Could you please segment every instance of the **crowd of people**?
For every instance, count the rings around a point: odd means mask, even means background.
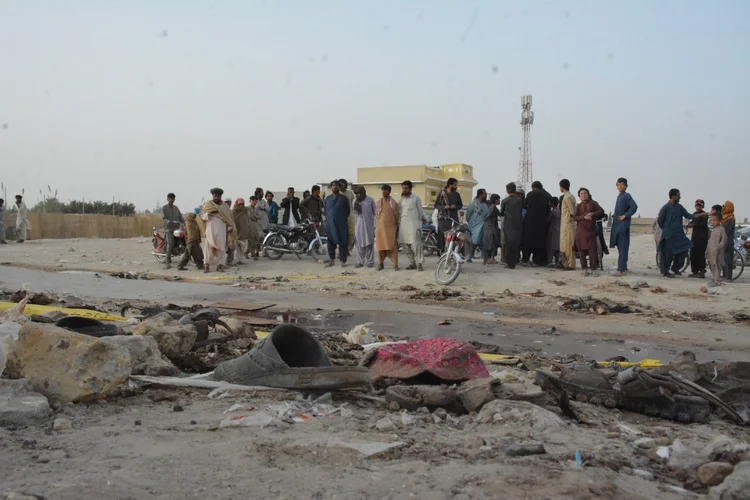
[[[425,258],[422,230],[425,218],[423,201],[413,191],[413,183],[408,180],[401,183],[401,195],[398,203],[392,196],[392,186],[382,185],[377,199],[369,196],[365,186],[357,185],[350,190],[347,180],[339,179],[329,183],[331,194],[323,197],[320,186],[314,186],[299,199],[291,187],[278,205],[272,192],[258,188],[246,207],[245,199],[222,199],[223,189],[211,189],[212,199],[183,218],[171,192],[163,211],[165,229],[173,229],[184,224],[188,249],[177,268],[185,269],[190,260],[206,272],[223,270],[225,266],[241,263],[242,257],[258,260],[263,238],[271,224],[296,225],[307,219],[321,224],[321,232],[327,235],[328,267],[334,266],[337,258],[343,268],[354,253],[357,268],[368,267],[383,271],[387,260],[399,271],[399,248],[403,249],[409,262],[407,270],[423,271]],[[616,183],[618,195],[614,208],[609,245],[605,241],[601,222],[606,218],[605,211],[593,198],[588,188],[580,187],[574,196],[569,179],[559,181],[560,197],[551,195],[538,180],[534,182],[528,194],[511,182],[506,187],[506,198],[479,188],[464,213],[470,239],[465,247],[465,259],[471,263],[476,250],[480,251],[484,265],[503,263],[508,270],[520,265],[575,270],[577,256],[584,276],[598,276],[600,253],[608,253],[610,248],[617,248],[619,255],[614,277],[628,274],[631,221],[639,207],[628,191],[628,180],[620,177]],[[734,236],[734,205],[730,202],[714,206],[710,214],[704,211],[704,201],[696,201],[694,213],[689,213],[680,203],[680,190],[672,189],[654,224],[656,230],[661,274],[668,279],[679,275],[689,254],[692,268],[691,277],[705,278],[707,267],[712,273],[711,286],[717,286],[724,280],[730,279]],[[450,178],[436,200],[433,221],[436,225],[438,253],[445,252],[445,234],[460,222],[464,205],[458,190],[458,179]],[[691,220],[692,238],[687,239],[682,219]],[[168,249],[174,245],[172,231],[167,231]],[[171,255],[167,250],[167,266],[171,266]]]

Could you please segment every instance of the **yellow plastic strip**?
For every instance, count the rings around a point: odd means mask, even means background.
[[[54,311],[61,312],[68,315],[82,317],[104,321],[127,321],[126,317],[112,315],[96,311],[84,309],[66,308],[51,306],[47,306],[27,304],[24,310],[24,314],[29,315],[41,315],[45,313]],[[10,302],[0,302],[0,311],[5,311],[18,304]]]

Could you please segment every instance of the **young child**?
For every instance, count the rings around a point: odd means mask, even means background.
[[[553,196],[550,200],[550,212],[548,216],[548,226],[546,238],[548,258],[548,267],[553,268],[562,268],[560,257],[560,241],[561,219],[561,211],[559,205],[559,199]]]
[[[724,264],[724,252],[727,242],[727,237],[726,232],[721,225],[721,213],[713,213],[711,216],[711,223],[713,228],[711,231],[706,252],[706,259],[714,279],[707,285],[710,287],[716,287],[721,285],[721,274]]]

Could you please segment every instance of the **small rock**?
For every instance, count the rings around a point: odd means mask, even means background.
[[[654,438],[644,437],[634,441],[634,445],[638,448],[643,449],[651,449],[657,446]]]
[[[443,423],[443,419],[442,419],[438,416],[434,414],[432,416],[434,425],[435,424],[439,424]]]
[[[404,285],[400,287],[400,291],[407,291],[405,292],[412,291],[416,291],[416,287],[415,287],[412,285]]]
[[[165,312],[146,319],[134,328],[133,335],[145,335],[153,337],[157,342],[159,348],[164,355],[171,359],[180,358],[189,353],[192,348],[197,336],[197,332],[196,327],[192,324],[182,325]]]
[[[709,500],[747,500],[750,489],[750,461],[742,461],[736,465],[733,472],[724,479],[723,483],[710,489],[709,496]]]
[[[385,432],[391,432],[397,429],[396,428],[395,424],[391,421],[389,417],[384,417],[375,423],[375,427],[378,431]]]
[[[459,387],[458,396],[466,411],[470,413],[479,411],[485,403],[495,398],[492,388],[493,378],[481,378],[468,381],[464,383]]]
[[[730,475],[733,472],[734,468],[731,464],[724,462],[710,462],[700,466],[697,471],[697,477],[701,483],[707,486],[715,486],[722,483],[726,477]]]
[[[390,401],[388,404],[388,410],[392,412],[398,412],[400,409],[400,405],[395,401]]]
[[[105,342],[121,346],[126,348],[130,354],[131,358],[132,370],[132,375],[163,376],[176,376],[180,374],[180,370],[170,362],[163,359],[159,346],[155,338],[148,336],[122,335],[117,335],[100,339]]]
[[[184,410],[184,408],[180,405],[175,405],[173,408],[173,412],[183,412]]]
[[[68,430],[72,429],[72,423],[70,420],[62,418],[56,418],[53,423],[53,430],[57,431],[61,431]]]
[[[30,382],[26,379],[14,380],[0,379],[0,427],[15,427],[41,424],[47,422],[51,414],[50,406],[46,397],[34,391]]]
[[[438,408],[434,410],[433,415],[436,416],[442,420],[446,420],[444,419],[446,418],[448,413],[447,412],[444,408]]]
[[[505,454],[510,457],[520,457],[534,455],[546,454],[546,451],[542,443],[525,443],[523,444],[514,444],[507,446],[504,450]]]
[[[713,461],[719,461],[719,459],[732,459],[737,454],[747,452],[749,448],[748,443],[733,439],[725,435],[722,435],[717,437],[708,444],[706,446],[702,452],[702,455]]]
[[[415,424],[417,420],[415,416],[405,411],[405,412],[401,413],[401,424],[405,427],[409,427]]]
[[[633,475],[649,480],[653,480],[655,479],[653,474],[645,470],[639,469],[633,469],[632,471]]]
[[[197,422],[195,420],[191,420],[190,423],[192,425],[197,425]]]
[[[135,420],[134,423],[135,426],[140,426],[142,425],[142,421],[140,420]]]

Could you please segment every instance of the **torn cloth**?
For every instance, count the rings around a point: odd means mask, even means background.
[[[408,379],[428,373],[442,380],[452,382],[463,381],[478,378],[488,378],[489,374],[486,367],[473,346],[465,342],[450,338],[433,338],[402,343],[391,344],[380,347],[378,351],[370,365],[370,371],[373,380],[385,377],[399,379]]]

